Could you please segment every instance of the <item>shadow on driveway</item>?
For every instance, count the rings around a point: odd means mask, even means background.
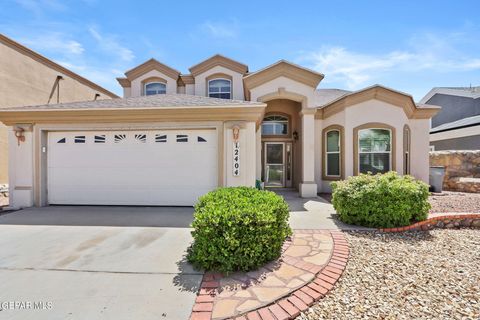
[[[157,227],[180,228],[189,228],[193,220],[193,207],[149,207],[127,206],[47,206],[49,207],[32,208],[28,208],[13,212],[0,216],[0,224],[7,225],[42,225],[87,226],[140,227]]]

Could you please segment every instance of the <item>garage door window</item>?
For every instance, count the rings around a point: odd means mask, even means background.
[[[160,143],[168,142],[167,141],[167,135],[157,134],[155,136],[155,142]]]
[[[126,136],[125,134],[121,134],[119,135],[115,135],[114,138],[114,142],[116,143],[120,143],[126,140]]]
[[[176,138],[177,138],[177,142],[188,142],[188,135],[177,135]]]
[[[202,137],[198,136],[197,139],[198,142],[207,142],[206,139],[205,139]]]
[[[66,138],[63,138],[59,140],[58,139],[57,143],[62,144],[66,143]]]
[[[146,143],[146,134],[135,134],[135,140],[138,142],[142,143]]]
[[[104,135],[95,135],[94,139],[94,143],[105,143],[106,141],[106,136]]]
[[[85,143],[86,139],[85,136],[75,136],[74,142],[77,143]]]

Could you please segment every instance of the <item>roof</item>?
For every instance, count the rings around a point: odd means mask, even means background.
[[[480,115],[476,115],[478,116],[474,116],[465,118],[451,122],[442,124],[430,130],[430,133],[435,133],[452,130],[457,129],[474,126],[479,125],[480,125]]]
[[[248,73],[248,66],[244,64],[224,56],[219,54],[215,54],[215,55],[189,68],[189,70],[194,77],[210,69],[215,66],[219,65],[242,74]]]
[[[171,108],[184,108],[207,107],[237,107],[260,106],[264,106],[264,104],[259,102],[255,102],[214,98],[193,95],[179,94],[157,94],[159,95],[142,96],[138,97],[122,98],[102,100],[66,103],[42,105],[18,107],[6,107],[0,108],[0,113],[11,111],[42,111],[65,110],[87,110],[110,109],[148,109]]]
[[[456,96],[465,97],[469,98],[476,99],[480,98],[480,86],[473,87],[435,87],[430,90],[420,101],[420,103],[426,103],[436,94],[440,94]]]
[[[245,76],[244,77],[245,88],[249,90],[262,84],[281,76],[284,76],[312,87],[316,88],[320,82],[324,77],[324,75],[315,71],[298,65],[285,60],[280,60],[275,63]]]
[[[117,95],[85,78],[58,64],[49,59],[26,47],[11,39],[0,33],[0,42],[22,54],[23,54],[43,64],[48,67],[76,80],[81,83],[112,98],[118,98]]]
[[[350,93],[351,93],[351,91],[339,89],[317,89],[315,92],[315,105],[316,107],[320,107],[325,105],[341,97]]]
[[[411,95],[377,84],[357,91],[347,92],[343,94],[337,93],[338,97],[317,108],[317,115],[322,118],[328,117],[343,110],[348,107],[371,99],[376,99],[401,107],[409,118],[430,118],[438,112],[442,108],[434,105],[419,105],[415,103]],[[335,96],[332,93],[330,97]]]

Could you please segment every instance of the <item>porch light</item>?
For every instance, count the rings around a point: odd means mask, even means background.
[[[299,138],[299,136],[297,131],[295,131],[291,134],[293,135],[293,138],[296,142]]]
[[[17,139],[18,145],[20,145],[20,142],[24,142],[25,140],[24,131],[26,130],[20,127],[17,127],[13,130],[15,130],[15,136]]]

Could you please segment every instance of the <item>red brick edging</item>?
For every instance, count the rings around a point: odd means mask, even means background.
[[[261,308],[236,317],[235,320],[284,320],[293,319],[306,310],[316,301],[322,299],[328,292],[332,290],[335,284],[341,276],[346,266],[349,255],[349,245],[341,231],[330,231],[334,243],[331,257],[327,264],[319,270],[315,277],[311,282],[280,299],[268,305]],[[190,320],[210,320],[212,316],[213,304],[217,288],[219,287],[222,276],[220,273],[211,273],[209,272],[204,274],[196,300],[192,310]],[[306,233],[316,233],[317,230],[300,230]]]
[[[425,231],[430,230],[436,228],[450,228],[469,227],[480,228],[480,214],[445,214],[431,217],[423,221],[407,226],[395,228],[382,228],[378,231],[385,232],[393,232],[416,231],[422,230]]]

